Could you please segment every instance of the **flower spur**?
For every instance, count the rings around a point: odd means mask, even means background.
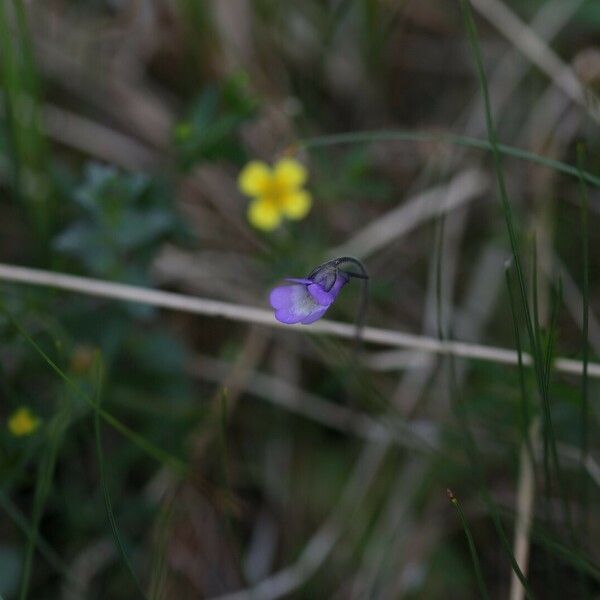
[[[337,297],[344,285],[349,282],[351,278],[358,278],[364,281],[363,298],[359,312],[359,322],[364,317],[368,276],[362,264],[357,259],[350,257],[341,257],[325,263],[317,267],[305,278],[286,278],[292,285],[280,286],[273,289],[269,298],[271,306],[275,309],[275,318],[279,321],[286,324],[310,324],[322,317]],[[359,268],[360,273],[345,270],[339,267],[349,263]]]

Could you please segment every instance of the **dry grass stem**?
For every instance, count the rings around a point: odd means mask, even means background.
[[[61,289],[93,296],[115,299],[212,317],[219,317],[235,321],[265,325],[271,327],[283,327],[290,331],[301,331],[309,333],[324,333],[347,339],[355,339],[355,325],[325,320],[318,321],[307,328],[284,325],[275,320],[270,310],[162,291],[54,272],[0,264],[0,280]],[[434,338],[365,326],[362,335],[365,342],[379,345],[400,347],[429,353],[450,354],[461,358],[474,359],[510,365],[518,365],[517,352],[508,349],[454,341],[441,341]],[[582,373],[582,362],[565,358],[557,358],[554,363],[555,369],[560,372],[578,375]],[[590,377],[600,378],[600,363],[589,363],[588,372]],[[526,354],[522,357],[526,365],[532,365],[532,357]],[[388,366],[393,369],[393,360],[388,360]],[[406,358],[402,354],[401,362]]]
[[[588,89],[583,86],[569,65],[565,64],[555,52],[528,25],[524,23],[503,3],[498,0],[470,0],[474,8],[488,20],[492,26],[496,27],[507,39],[537,66],[570,98],[585,109],[596,122],[600,122],[600,103],[597,97]]]
[[[364,259],[392,242],[397,240],[415,229],[426,221],[437,215],[450,212],[481,196],[486,190],[488,186],[488,179],[484,173],[478,169],[467,169],[458,174],[446,184],[437,186],[420,193],[402,203],[397,207],[379,217],[362,229],[345,243],[330,251],[331,256],[342,256],[348,254]]]
[[[365,498],[384,458],[388,448],[388,443],[368,443],[365,447],[348,479],[339,501],[328,518],[309,540],[296,563],[273,574],[252,588],[220,596],[212,600],[273,600],[289,595],[311,578],[327,559],[341,535],[344,518],[349,518],[349,512],[358,508]]]
[[[520,451],[520,469],[517,487],[515,533],[513,552],[516,560],[523,574],[527,577],[529,560],[530,540],[529,534],[533,516],[535,489],[535,475],[530,453],[524,441]],[[516,574],[512,571],[509,600],[523,600],[525,596],[525,591]],[[530,429],[529,434],[533,445],[539,444],[539,419],[536,419]]]
[[[407,425],[404,432],[395,422],[387,422],[325,399],[291,384],[281,378],[254,371],[249,376],[245,387],[245,391],[270,402],[277,407],[310,419],[328,428],[348,434],[352,434],[372,442],[389,442],[414,450],[422,451],[433,447],[435,440],[430,427],[420,427],[417,422]],[[189,368],[191,374],[202,379],[219,384],[231,369],[231,365],[227,362],[202,355]]]

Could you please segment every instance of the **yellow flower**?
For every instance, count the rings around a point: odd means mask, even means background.
[[[264,231],[272,231],[280,225],[282,219],[300,220],[308,214],[312,204],[311,194],[301,188],[307,179],[307,172],[303,165],[294,159],[284,158],[277,162],[272,169],[266,164],[260,161],[250,161],[241,172],[238,179],[238,185],[241,192],[253,198],[248,209],[248,219],[253,226]]]
[[[8,421],[8,429],[14,436],[19,437],[30,435],[39,427],[40,421],[38,418],[33,415],[29,409],[25,407],[21,407],[14,412],[10,417]]]

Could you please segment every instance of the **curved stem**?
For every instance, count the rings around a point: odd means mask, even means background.
[[[333,268],[351,278],[355,278],[359,279],[363,282],[361,299],[359,305],[355,321],[356,327],[356,348],[360,347],[361,335],[368,308],[368,284],[369,276],[362,262],[355,257],[343,256],[328,261],[320,265],[311,271],[306,278],[311,279],[319,272],[328,268]],[[346,262],[355,266],[359,269],[360,273],[351,272],[338,268]]]
[[[359,304],[355,321],[356,327],[356,349],[360,348],[362,331],[364,326],[368,309],[368,296],[369,290],[368,288],[369,276],[364,266],[361,261],[353,257],[341,257],[335,260],[336,266],[346,263],[352,264],[360,269],[361,274],[340,270],[348,276],[361,279],[362,283],[362,292],[361,299]]]

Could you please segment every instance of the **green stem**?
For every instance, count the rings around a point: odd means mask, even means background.
[[[478,585],[481,597],[486,600],[488,600],[489,596],[482,573],[479,559],[475,544],[465,515],[457,498],[449,488],[447,492],[449,499],[457,511],[468,543],[471,557],[476,575]]]
[[[91,408],[98,411],[101,417],[110,425],[130,441],[136,445],[144,452],[159,462],[169,467],[176,473],[184,476],[188,469],[184,462],[151,443],[102,408],[97,407],[95,401],[75,384],[49,357],[21,326],[0,301],[0,310],[20,334],[34,349],[43,359],[46,363],[67,385],[72,391],[89,404]]]
[[[581,386],[580,444],[581,448],[580,469],[580,479],[582,504],[581,531],[584,537],[589,530],[589,485],[585,467],[588,451],[588,372],[589,350],[589,242],[588,211],[589,201],[587,188],[583,172],[583,166],[585,158],[583,146],[578,145],[577,151],[581,201],[581,219],[582,283],[582,299],[583,303],[582,310],[582,357],[583,369]]]
[[[101,393],[102,385],[102,370],[100,362],[96,362],[95,367],[96,375],[95,388],[96,392],[95,397],[94,426],[96,449],[99,470],[100,484],[101,484],[105,509],[113,537],[116,546],[122,561],[126,568],[142,598],[147,598],[134,571],[121,538],[113,508],[107,481],[103,450],[102,448],[101,425],[101,417],[100,410],[102,397]]]
[[[561,161],[550,158],[516,147],[500,143],[493,144],[488,140],[448,133],[440,133],[399,130],[386,130],[382,131],[372,130],[371,131],[351,132],[322,136],[300,140],[293,144],[290,150],[311,149],[343,145],[348,145],[381,142],[396,142],[400,141],[415,142],[435,142],[456,145],[491,152],[497,151],[501,154],[543,166],[574,177],[579,177],[579,171],[577,167]],[[600,188],[600,177],[586,171],[582,171],[582,176],[586,183]]]

